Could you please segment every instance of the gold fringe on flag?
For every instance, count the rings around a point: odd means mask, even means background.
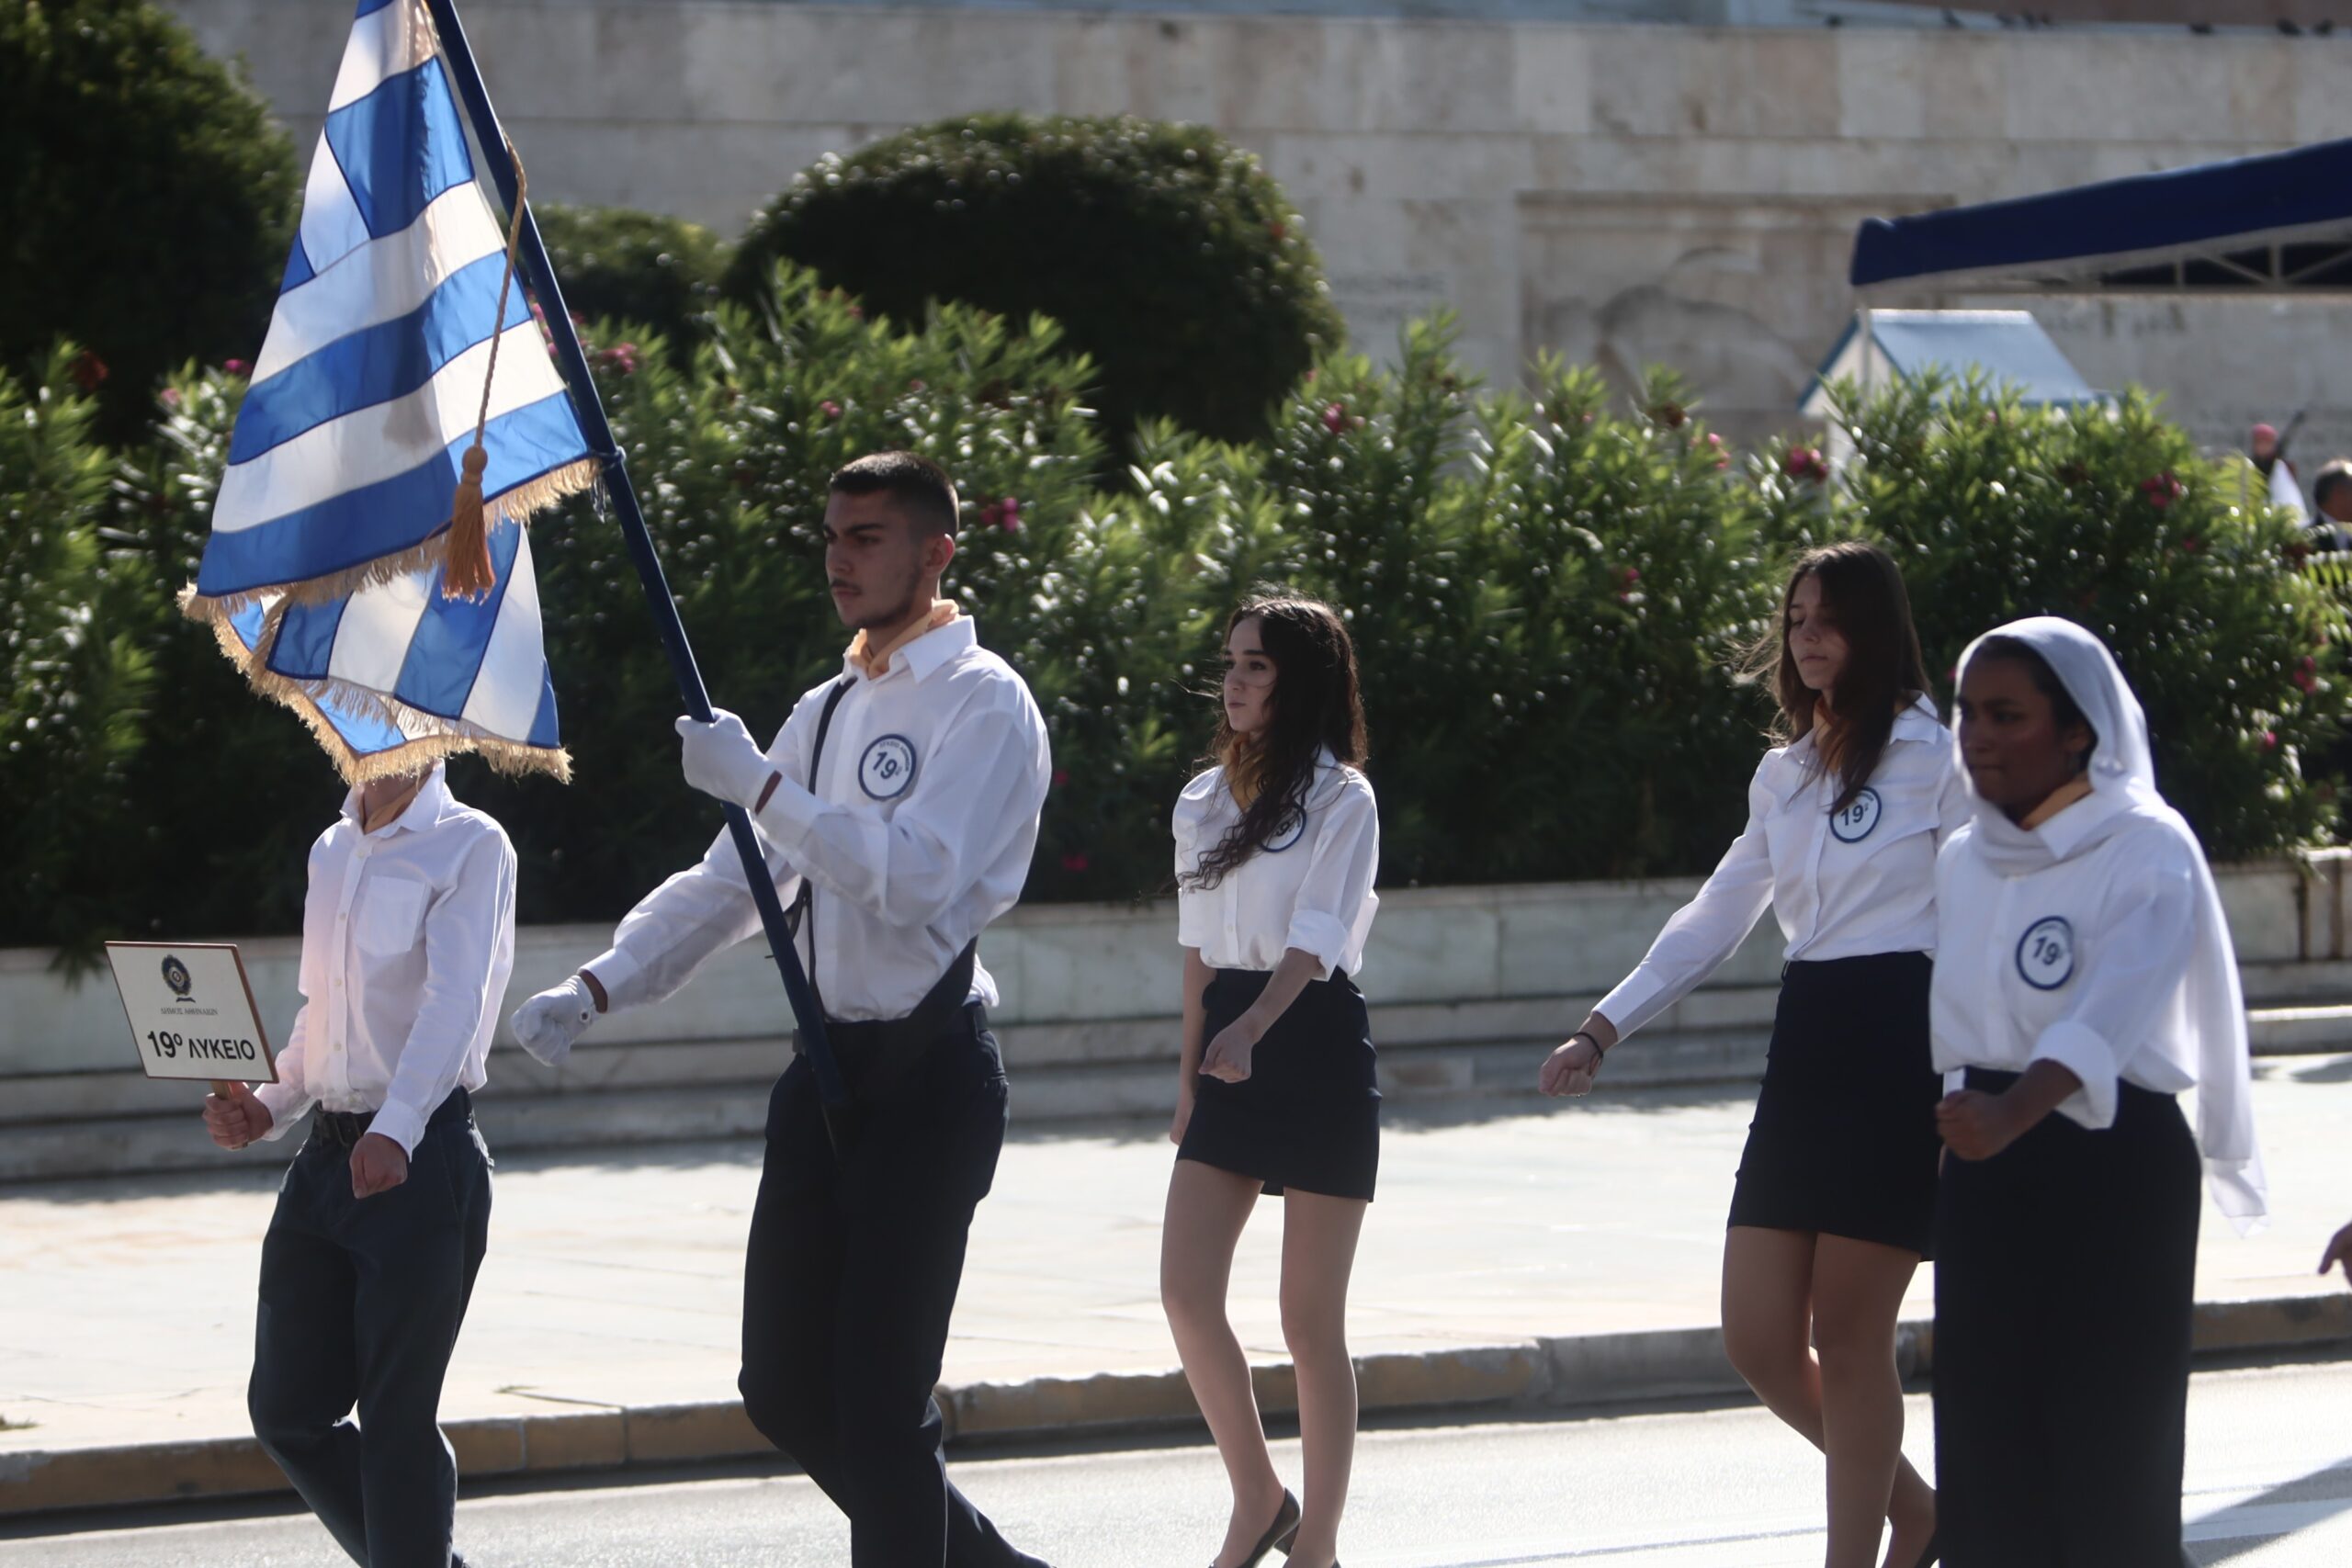
[[[514,776],[543,773],[566,784],[571,781],[571,759],[567,749],[532,747],[490,732],[470,722],[422,712],[381,693],[334,679],[300,680],[282,675],[268,667],[288,603],[281,600],[267,611],[256,644],[249,650],[232,625],[229,615],[201,615],[190,609],[193,589],[182,592],[181,606],[194,618],[209,621],[221,652],[238,668],[256,692],[288,708],[305,724],[347,784],[355,786],[377,778],[412,773],[437,760],[469,752],[481,753],[495,772]],[[378,718],[408,737],[402,744],[369,755],[354,752],[326,716],[321,704],[330,701],[349,711]]]

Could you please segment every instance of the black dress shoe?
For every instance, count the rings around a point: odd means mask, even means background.
[[[1268,1552],[1278,1550],[1286,1551],[1297,1533],[1302,1507],[1295,1497],[1286,1487],[1273,1521],[1237,1568],[1253,1568]]]

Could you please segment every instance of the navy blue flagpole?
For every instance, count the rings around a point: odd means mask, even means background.
[[[518,266],[537,299],[586,440],[602,465],[604,480],[689,716],[707,723],[713,710],[624,463],[614,439],[534,217],[526,205],[521,213]],[[848,1096],[824,1032],[824,1022],[798,959],[782,905],[746,809],[728,802],[725,816],[820,1090],[829,1112],[845,1109]],[[499,193],[510,214],[515,210],[518,195],[516,170],[452,0],[425,0],[447,65]]]

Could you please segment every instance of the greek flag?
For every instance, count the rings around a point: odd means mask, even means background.
[[[320,136],[279,299],[234,427],[198,580],[183,601],[259,689],[300,712],[348,780],[408,771],[435,756],[476,750],[503,769],[566,773],[524,517],[595,482],[598,470],[517,279],[499,317],[507,240],[480,185],[431,21],[415,0],[361,0]],[[445,598],[440,582],[461,461],[484,414],[482,496],[495,584],[486,598]]]

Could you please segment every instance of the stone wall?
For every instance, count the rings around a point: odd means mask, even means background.
[[[1720,423],[1739,436],[1788,425],[1806,378],[1853,307],[1844,271],[1856,221],[2352,134],[2352,97],[2340,90],[2352,39],[2184,32],[1616,26],[1364,17],[719,3],[716,0],[474,0],[465,10],[492,89],[544,199],[621,203],[676,212],[731,231],[799,166],[913,122],[982,108],[1136,114],[1210,122],[1261,154],[1305,210],[1359,343],[1381,350],[1404,319],[1443,306],[1459,312],[1464,353],[1488,375],[1508,379],[1534,350],[1552,348],[1625,375],[1659,362],[1690,373]],[[2207,303],[2112,299],[2047,304],[2045,318],[2095,384],[2145,380],[2209,443],[2316,401],[2300,457],[2352,446],[2352,392],[2336,390],[2333,354],[2352,313],[2323,301]],[[346,8],[309,0],[170,0],[215,52],[248,56],[257,83],[308,145],[347,28]]]

